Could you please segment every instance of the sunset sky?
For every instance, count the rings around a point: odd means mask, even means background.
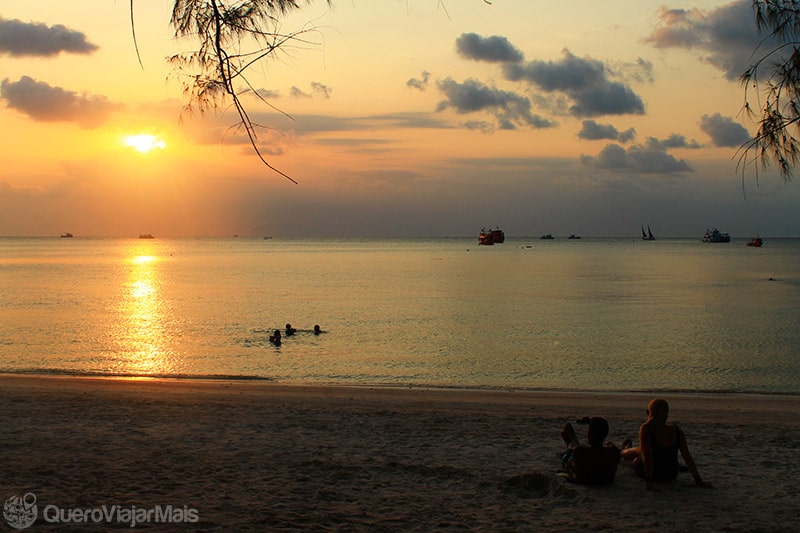
[[[134,17],[143,68],[139,66],[131,33],[129,2],[117,0],[0,0],[0,109],[3,164],[0,168],[0,236],[47,236],[69,231],[78,236],[211,236],[340,237],[473,236],[483,226],[501,226],[510,236],[568,235],[637,237],[641,225],[650,224],[657,236],[699,236],[712,225],[737,237],[800,236],[800,182],[785,183],[774,171],[737,173],[737,148],[757,128],[742,112],[743,91],[738,79],[758,41],[749,0],[658,3],[629,0],[574,2],[515,0],[336,0],[332,9],[319,0],[286,19],[282,30],[310,29],[303,38],[249,73],[251,85],[288,119],[254,97],[242,95],[253,121],[271,128],[259,132],[260,147],[271,164],[298,181],[297,185],[263,167],[234,126],[239,118],[228,108],[202,116],[181,114],[186,101],[167,56],[197,47],[193,41],[175,41],[168,24],[172,0],[135,2]]]

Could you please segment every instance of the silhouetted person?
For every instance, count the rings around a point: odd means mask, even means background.
[[[269,342],[276,346],[280,346],[281,344],[281,334],[280,330],[275,329],[274,334],[269,337]]]
[[[313,331],[315,335],[319,335],[322,331],[319,325],[314,325]]]
[[[663,399],[653,399],[647,407],[648,418],[639,428],[639,447],[622,450],[623,457],[627,460],[633,460],[633,466],[638,475],[645,480],[647,490],[656,490],[652,482],[673,480],[678,476],[679,468],[677,455],[679,451],[697,485],[706,488],[711,488],[712,484],[702,480],[692,456],[689,451],[685,436],[682,430],[675,423],[667,423],[669,408],[668,402]]]
[[[296,329],[291,326],[291,324],[287,323],[285,327],[285,335],[287,336],[291,336],[295,334],[296,333]]]
[[[568,422],[561,433],[562,438],[568,447],[562,456],[562,466],[569,475],[571,480],[578,483],[608,484],[613,482],[620,459],[620,449],[611,443],[603,444],[610,430],[607,421],[601,417],[592,417],[587,428],[587,437],[588,445],[580,445],[572,425]]]

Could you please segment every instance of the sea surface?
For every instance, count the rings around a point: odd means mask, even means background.
[[[510,238],[496,246],[478,246],[475,237],[382,240],[194,239],[118,239],[70,238],[0,238],[0,372],[47,374],[262,379],[299,383],[624,391],[641,390],[800,393],[800,239],[766,239],[763,248],[750,248],[740,239],[727,244],[706,244],[697,239],[566,239]],[[290,323],[300,331],[275,348],[268,335]],[[320,324],[323,334],[313,335],[313,325]]]

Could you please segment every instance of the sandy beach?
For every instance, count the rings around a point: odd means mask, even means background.
[[[1,375],[0,380],[2,418],[2,500],[34,494],[39,517],[31,530],[95,531],[129,529],[130,524],[99,519],[99,507],[135,513],[170,506],[173,520],[135,524],[150,531],[410,530],[553,531],[800,531],[800,396],[716,394],[659,394],[671,403],[671,419],[682,426],[702,476],[716,485],[714,489],[696,488],[687,472],[655,493],[647,491],[629,467],[621,466],[613,486],[590,487],[571,484],[557,475],[563,444],[558,435],[565,422],[572,422],[582,438],[586,427],[575,423],[584,416],[603,415],[610,421],[612,442],[635,436],[651,394],[458,390],[280,385],[266,382],[132,380]],[[76,518],[71,509],[84,510],[84,523],[54,523],[59,516]]]

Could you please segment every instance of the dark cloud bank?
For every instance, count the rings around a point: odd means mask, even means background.
[[[653,83],[653,63],[640,57],[633,62],[612,65],[591,57],[579,57],[566,49],[559,60],[526,60],[523,52],[503,36],[483,36],[473,33],[463,33],[455,42],[456,53],[464,59],[498,65],[503,80],[524,84],[529,89],[526,94],[491,87],[474,78],[460,82],[448,77],[436,85],[444,98],[437,110],[452,109],[461,114],[484,112],[494,117],[494,123],[479,120],[467,121],[462,126],[489,132],[495,129],[513,129],[524,126],[540,128],[557,126],[555,122],[532,112],[532,101],[549,108],[551,112],[585,119],[577,135],[582,140],[607,140],[628,144],[636,138],[636,131],[632,128],[621,131],[613,125],[591,120],[599,116],[645,115],[646,108],[642,99],[627,82]],[[753,50],[769,48],[771,41],[758,34],[754,21],[750,0],[738,0],[714,10],[659,8],[657,26],[646,39],[646,43],[656,48],[683,48],[699,53],[699,59],[719,70],[730,80],[736,80],[749,65]],[[582,156],[582,163],[591,168],[650,173],[673,173],[693,170],[688,162],[666,153],[671,149],[698,149],[703,145],[674,132],[665,139],[649,137],[642,143],[625,148],[617,144],[609,144],[596,156]],[[709,136],[712,145],[720,147],[739,147],[751,137],[745,128],[730,117],[715,113],[705,115],[699,120],[700,128]],[[426,71],[422,80],[408,80],[409,87],[425,90],[429,75]]]
[[[0,18],[0,54],[5,54],[15,57],[48,57],[57,55],[62,52],[78,54],[89,54],[97,50],[97,46],[89,42],[84,34],[61,25],[48,26],[41,23],[25,22]]]
[[[5,78],[0,84],[0,96],[5,100],[8,107],[16,110],[28,116],[37,121],[48,122],[62,121],[67,122],[73,122],[88,128],[97,126],[103,123],[114,110],[123,106],[108,101],[105,97],[82,95],[57,87],[51,86],[44,82],[37,81],[27,76],[22,76],[16,83]]]

